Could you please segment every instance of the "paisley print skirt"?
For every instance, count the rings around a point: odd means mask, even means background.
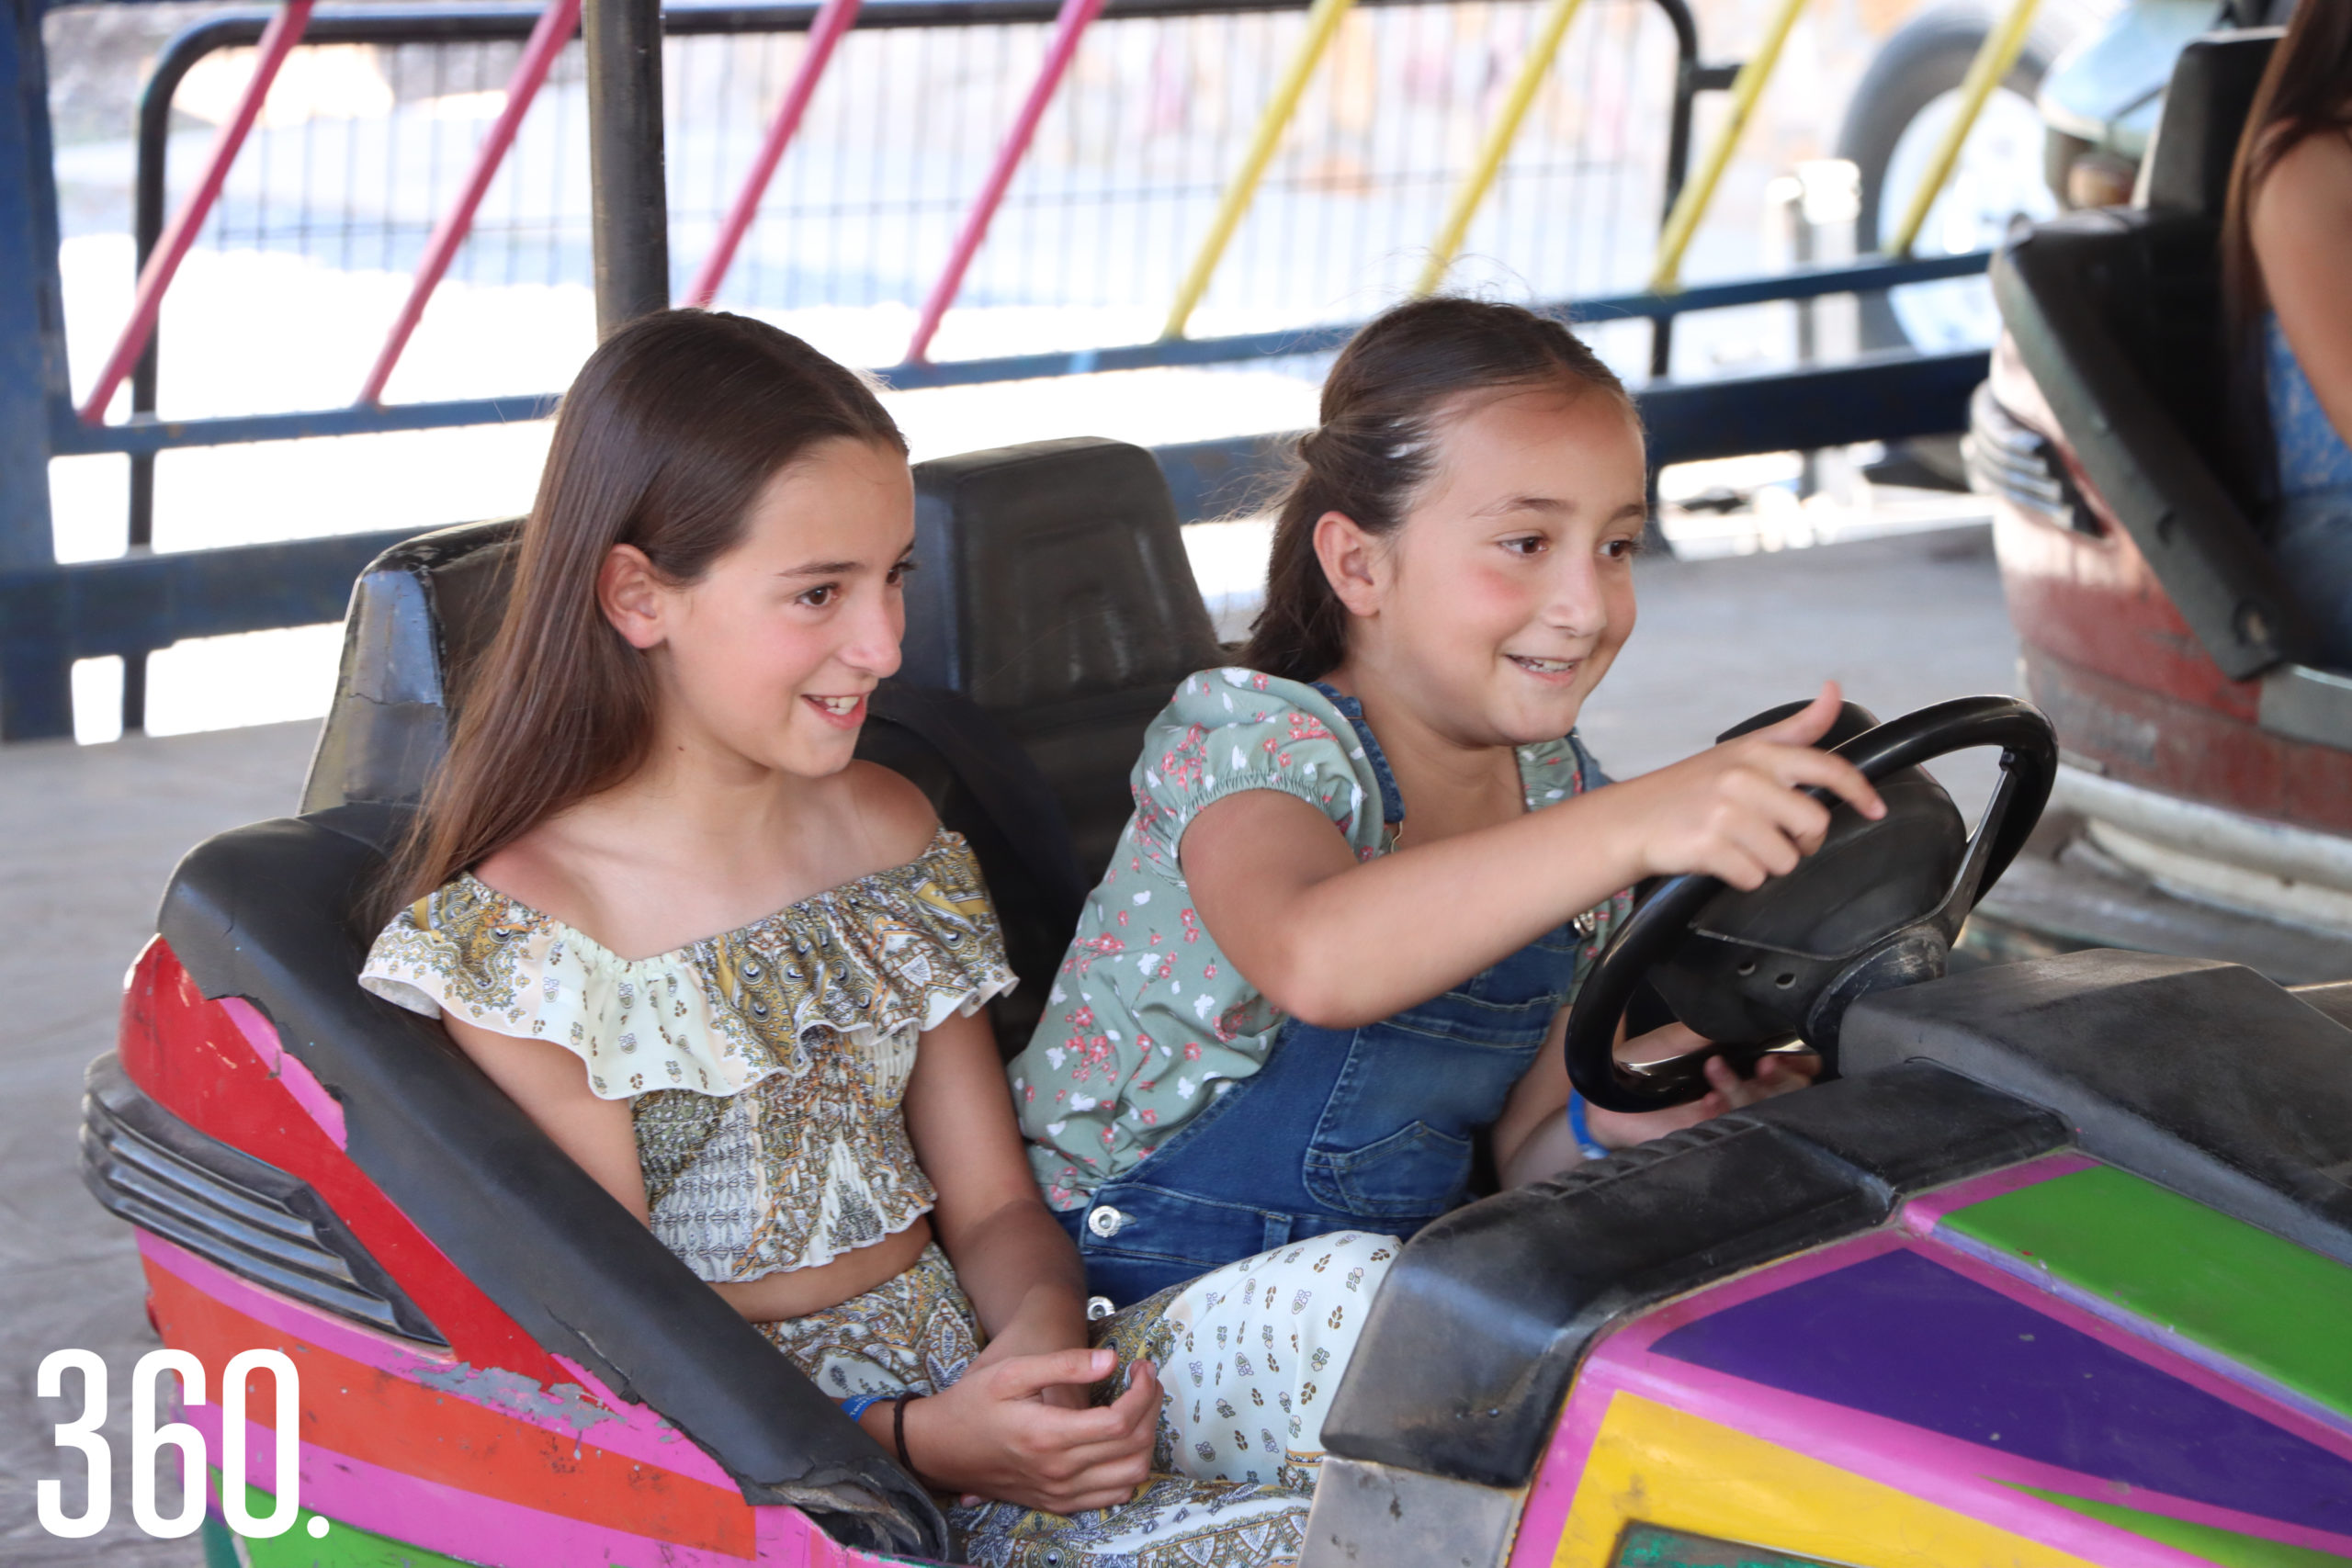
[[[1320,1425],[1398,1245],[1392,1237],[1343,1231],[1241,1260],[1156,1295],[1095,1325],[1096,1341],[1117,1350],[1122,1369],[1140,1359],[1155,1366],[1164,1395],[1150,1477],[1133,1502],[1066,1518],[1001,1502],[948,1510],[959,1561],[987,1568],[1256,1568],[1295,1562],[1321,1459]],[[760,1328],[831,1397],[897,1391],[933,1393],[956,1381],[980,1347],[981,1331],[944,1254],[934,1244],[902,1275],[828,1312]],[[1125,1379],[1114,1374],[1097,1399],[1114,1398]]]

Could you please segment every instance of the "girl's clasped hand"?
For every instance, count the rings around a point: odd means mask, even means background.
[[[1161,1400],[1159,1387],[1148,1362],[1134,1363],[1126,1387],[1111,1404],[1091,1405],[1087,1391],[1117,1371],[1116,1356],[1109,1350],[1071,1348],[1046,1354],[976,1359],[960,1380],[936,1396],[911,1404],[906,1416],[909,1447],[927,1481],[972,1503],[994,1497],[1063,1516],[1125,1503],[1148,1477]]]

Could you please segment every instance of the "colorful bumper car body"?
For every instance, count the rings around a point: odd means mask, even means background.
[[[2291,993],[2245,966],[2094,951],[1942,976],[1951,931],[2031,828],[2055,753],[2021,704],[1974,699],[1950,713],[1857,728],[1848,742],[1899,773],[1938,745],[2002,744],[2011,780],[1974,840],[1924,773],[1886,780],[1911,803],[1875,833],[1849,823],[1813,873],[1751,896],[1663,889],[1603,964],[1770,1039],[1800,1026],[1831,1055],[1836,1080],[1454,1212],[1406,1247],[1336,1395],[1306,1561],[1316,1568],[1645,1564],[2313,1564],[2352,1553],[2352,987]],[[187,856],[130,979],[119,1049],[91,1066],[84,1150],[91,1190],[136,1229],[157,1329],[219,1379],[235,1353],[274,1348],[299,1368],[300,1530],[213,1543],[253,1564],[470,1563],[513,1568],[938,1562],[950,1551],[934,1500],[517,1111],[435,1026],[358,989],[368,881],[408,816],[500,605],[512,528],[486,525],[430,535],[382,557],[356,589],[340,688],[298,817],[227,832]],[[1183,672],[1218,660],[1159,473],[1138,449],[1090,441],[978,454],[921,471],[922,574],[905,674],[861,744],[918,781],[977,846],[1032,979],[1044,980],[1125,810],[1125,778],[1144,723]],[[277,1493],[266,1418],[249,1414],[251,1484]],[[218,1448],[220,1406],[186,1413]]]

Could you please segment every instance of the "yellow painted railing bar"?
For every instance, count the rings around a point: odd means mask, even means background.
[[[1948,181],[1966,139],[1996,86],[2007,76],[2022,50],[2040,0],[2014,0],[2000,25],[1989,33],[1972,62],[1961,85],[1962,100],[1957,115],[1938,143],[1921,184],[1915,190],[1899,224],[1882,249],[1889,257],[1908,257],[1933,203]]]
[[[1684,184],[1661,236],[1650,288],[1661,293],[1677,288],[1681,261],[1758,101],[1774,69],[1788,35],[1807,0],[1782,0],[1755,53],[1742,66],[1733,84],[1728,117],[1707,152],[1697,176]]]
[[[1437,289],[1460,250],[1473,219],[1494,183],[1531,106],[1583,0],[1554,0],[1465,182],[1458,190],[1413,293],[1427,296]]]
[[[1163,340],[1182,338],[1190,317],[1204,293],[1226,248],[1254,197],[1259,184],[1319,61],[1354,0],[1316,0],[1307,17],[1306,33],[1262,115],[1246,158],[1227,189],[1213,224],[1179,291],[1161,334]]]

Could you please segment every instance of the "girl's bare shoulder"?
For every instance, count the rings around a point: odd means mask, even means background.
[[[550,823],[542,823],[482,859],[470,872],[477,881],[506,897],[560,919],[575,913],[591,901],[588,886],[579,874],[579,847]]]
[[[2253,220],[2259,230],[2268,219],[2274,226],[2282,219],[2288,221],[2352,212],[2352,130],[2335,128],[2314,131],[2302,136],[2270,166],[2255,195]]]
[[[917,859],[928,848],[940,825],[933,805],[921,788],[899,773],[878,763],[856,760],[843,773],[842,783],[862,829],[882,870]]]

